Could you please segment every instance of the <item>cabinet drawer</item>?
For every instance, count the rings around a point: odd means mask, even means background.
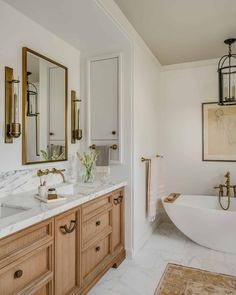
[[[106,257],[110,255],[110,236],[107,236],[99,241],[89,248],[83,252],[82,257],[82,274],[83,278],[92,273],[99,265]]]
[[[0,269],[5,266],[11,263],[15,260],[33,250],[41,245],[53,240],[53,220],[51,219],[41,223],[28,228],[24,230],[5,238],[0,239]]]
[[[30,255],[23,257],[18,262],[1,269],[0,274],[0,295],[13,295],[21,291],[23,295],[28,293],[21,290],[28,288],[26,287],[34,285],[38,285],[41,277],[44,282],[48,278],[52,279],[52,275],[49,259],[50,261],[51,246],[45,246],[43,249],[41,248],[33,252],[33,255]]]
[[[95,216],[106,209],[108,210],[108,209],[112,207],[111,200],[112,195],[107,195],[105,196],[104,196],[89,202],[89,203],[82,205],[82,215],[83,221],[85,221]]]
[[[95,238],[95,240],[98,236],[100,234],[107,230],[111,229],[111,223],[110,212],[112,211],[106,211],[98,215],[88,221],[84,222],[84,223],[82,226],[82,242],[83,246],[90,241]]]

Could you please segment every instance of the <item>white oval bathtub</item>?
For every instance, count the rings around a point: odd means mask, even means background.
[[[216,250],[232,253],[236,253],[236,198],[231,198],[231,205],[228,211],[225,211],[220,208],[218,201],[218,197],[214,196],[194,195],[181,195],[172,203],[164,202],[164,197],[162,200],[163,205],[169,217],[179,230],[183,232],[188,237],[195,242],[203,246]],[[226,199],[224,196],[223,201],[226,206]]]

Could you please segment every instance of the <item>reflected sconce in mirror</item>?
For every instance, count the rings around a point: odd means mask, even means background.
[[[36,86],[34,83],[30,83],[28,77],[33,74],[32,73],[28,71],[27,74],[27,116],[31,117],[33,116],[37,117],[39,115],[38,110],[38,91]]]
[[[77,108],[77,104],[82,101],[81,100],[76,98],[76,91],[72,90],[71,93],[71,143],[74,144],[76,143],[76,140],[81,140],[82,138],[82,129],[80,129],[80,110],[78,106]]]
[[[13,143],[13,138],[17,138],[20,137],[21,133],[21,126],[19,122],[19,85],[20,81],[15,79],[14,78],[13,73],[13,69],[8,67],[5,67],[5,143]]]
[[[40,113],[38,111],[38,90],[35,84],[31,82],[29,82],[29,76],[31,76],[33,72],[27,71],[27,114],[26,112],[27,117],[34,117],[35,119],[35,136],[36,144],[35,142],[36,152],[36,156],[40,157],[39,144],[39,134],[38,130],[39,122],[38,123]]]

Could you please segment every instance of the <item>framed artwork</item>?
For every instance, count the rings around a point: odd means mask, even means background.
[[[210,103],[202,103],[202,161],[220,161],[227,162],[236,161],[236,105],[226,106],[219,106],[215,101]]]

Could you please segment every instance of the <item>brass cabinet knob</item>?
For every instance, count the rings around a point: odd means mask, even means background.
[[[113,202],[116,206],[119,202],[119,198],[115,198],[114,200],[113,198]]]
[[[17,278],[21,278],[23,274],[23,270],[17,270],[14,274],[14,278],[17,279]]]
[[[101,222],[102,221],[96,221],[96,226],[100,226]]]
[[[100,246],[97,246],[95,249],[96,252],[99,252],[101,248]]]
[[[116,144],[114,144],[110,146],[111,149],[116,150],[118,149],[118,145]]]

